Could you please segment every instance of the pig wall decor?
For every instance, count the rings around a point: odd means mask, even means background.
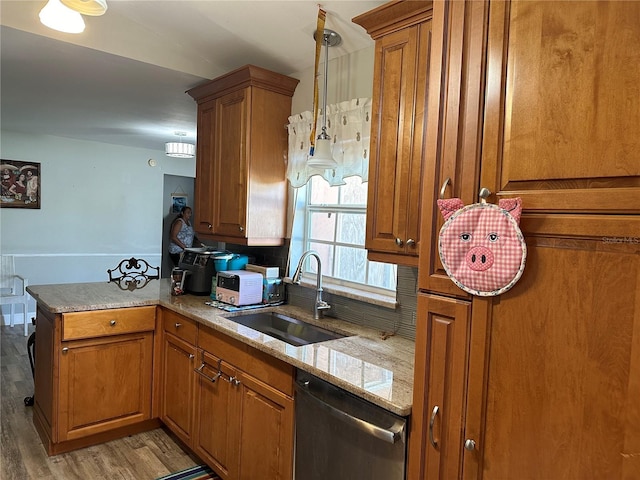
[[[456,285],[468,293],[479,296],[497,296],[509,290],[520,278],[524,270],[527,250],[523,235],[519,227],[519,223],[522,207],[521,198],[501,199],[497,205],[483,202],[465,206],[460,198],[438,199],[437,204],[446,221],[440,230],[438,247],[441,260],[447,274]]]

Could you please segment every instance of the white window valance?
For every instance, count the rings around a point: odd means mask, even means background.
[[[343,185],[345,177],[360,176],[363,182],[368,180],[369,146],[371,118],[371,99],[365,98],[358,98],[332,105],[327,105],[327,114],[326,118],[327,134],[331,137],[333,157],[339,165],[334,169],[318,169],[307,165],[310,147],[310,136],[313,123],[313,112],[307,111],[289,117],[288,131],[289,145],[288,154],[287,177],[294,188],[302,187],[314,175],[319,175],[326,179],[330,185]],[[321,132],[323,119],[323,112],[318,113],[317,132]]]

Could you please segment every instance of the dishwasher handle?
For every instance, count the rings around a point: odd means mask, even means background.
[[[318,406],[340,420],[358,429],[390,444],[394,444],[404,438],[405,423],[398,421],[389,429],[381,427],[365,420],[358,418],[327,403],[313,394],[308,388],[309,381],[295,381],[298,386],[298,391],[305,394]]]

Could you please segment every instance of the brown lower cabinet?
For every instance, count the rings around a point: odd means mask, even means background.
[[[201,324],[196,326],[194,322],[169,310],[161,309],[164,328],[164,354],[161,393],[161,420],[190,448],[225,480],[287,480],[292,479],[294,427],[293,367]],[[192,328],[197,328],[197,337],[191,333]]]
[[[52,314],[40,308],[37,312],[37,341],[35,345],[35,388],[34,423],[50,456],[148,429],[159,424],[154,420],[152,399],[155,310],[153,306],[121,309]]]
[[[160,390],[160,418],[185,444],[190,445],[192,441],[194,406],[195,382],[194,370],[195,366],[197,325],[195,321],[183,317],[167,310],[161,310],[163,330],[162,378],[161,382],[163,386]]]

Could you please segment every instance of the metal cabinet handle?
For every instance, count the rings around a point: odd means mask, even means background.
[[[244,227],[243,226],[239,226],[239,231],[242,232],[244,231]]]
[[[207,225],[208,229],[212,229],[212,224],[209,224]]]
[[[115,320],[111,320],[110,323],[111,326],[115,326],[116,325],[116,321]]]
[[[441,199],[445,199],[444,198],[446,191],[447,186],[451,183],[451,178],[449,177],[447,177],[442,186],[441,186],[439,198]]]
[[[464,444],[464,448],[469,451],[474,451],[476,448],[476,443],[475,441],[471,439],[467,439]]]
[[[177,322],[176,324],[175,322],[175,327],[176,329],[181,327],[182,325],[182,324]]]
[[[479,192],[479,196],[481,203],[486,203],[486,199],[493,193],[487,188],[485,187],[482,187]]]
[[[189,357],[188,357],[190,360],[195,358],[195,355],[193,354],[189,354]]]
[[[240,381],[239,379],[233,376],[231,376],[228,381],[229,381],[230,384],[234,386],[239,386],[241,382]]]
[[[410,247],[415,245],[416,241],[410,238],[406,242],[406,246]]]
[[[403,246],[404,243],[403,240],[397,237],[395,240],[396,245],[400,247]]]
[[[216,374],[212,377],[207,376],[203,371],[204,368],[206,364],[203,360],[201,366],[196,369],[194,369],[195,372],[206,379],[214,383],[223,375],[221,369],[221,360],[218,360],[218,367],[217,365],[218,370]]]
[[[438,447],[438,441],[435,440],[433,432],[435,420],[439,412],[439,406],[437,405],[433,408],[429,424],[429,440],[432,446],[437,449]]]
[[[63,349],[62,347],[62,353],[67,353],[69,349],[68,347],[64,347]]]

